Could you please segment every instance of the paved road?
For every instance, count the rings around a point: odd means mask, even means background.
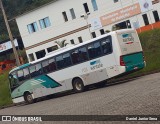
[[[119,84],[103,87],[105,88],[93,89],[82,93],[69,95],[51,99],[35,103],[36,104],[17,106],[0,110],[0,115],[8,115],[6,114],[13,115],[47,115],[45,114],[52,115],[137,115],[160,115],[160,73],[156,73],[156,74],[149,75],[142,77],[136,79],[131,81]],[[97,122],[85,122],[88,123],[99,123]],[[104,123],[106,122],[102,122],[100,123]]]

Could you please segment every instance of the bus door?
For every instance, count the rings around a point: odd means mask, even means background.
[[[11,93],[18,87],[19,87],[18,79],[16,73],[15,72],[9,75],[10,86],[10,89]],[[17,93],[13,95],[19,96],[19,92],[15,92]]]

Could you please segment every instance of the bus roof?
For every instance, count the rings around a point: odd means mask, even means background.
[[[32,64],[28,63],[26,64],[24,64],[11,70],[9,73],[9,74],[15,71],[29,66],[30,65]]]
[[[37,63],[44,60],[51,58],[52,56],[56,56],[57,55],[68,51],[84,45],[90,43],[94,41],[110,35],[117,33],[127,32],[130,31],[134,31],[134,29],[123,29],[114,31],[108,33],[95,38],[82,43],[78,44],[74,46],[70,46],[70,47],[63,49],[65,48],[61,48],[61,50],[57,50],[57,52],[53,52],[53,54],[50,54],[42,58],[26,64],[20,66],[15,68],[9,72],[12,73],[14,71],[24,68]]]

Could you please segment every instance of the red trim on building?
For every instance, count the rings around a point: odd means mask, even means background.
[[[139,33],[146,31],[152,30],[152,28],[153,26],[153,29],[160,28],[160,21],[155,23],[139,28],[140,29],[137,29],[138,34]]]

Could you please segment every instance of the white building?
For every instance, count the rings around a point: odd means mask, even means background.
[[[17,24],[22,38],[23,40],[26,51],[29,61],[33,61],[42,57],[46,54],[54,50],[56,45],[55,41],[61,41],[65,39],[68,43],[77,44],[83,42],[92,38],[103,34],[107,30],[112,30],[112,25],[118,24],[122,28],[135,28],[140,31],[146,26],[150,26],[150,28],[153,28],[153,24],[158,23],[160,28],[159,18],[160,12],[160,0],[156,0],[149,2],[150,0],[55,0],[50,3],[16,17]],[[87,13],[91,15],[83,17],[81,16]],[[139,1],[141,1],[142,4],[139,4]],[[91,24],[91,28],[88,28],[90,25]],[[149,5],[153,4],[153,6]],[[141,29],[137,28],[141,27]]]

